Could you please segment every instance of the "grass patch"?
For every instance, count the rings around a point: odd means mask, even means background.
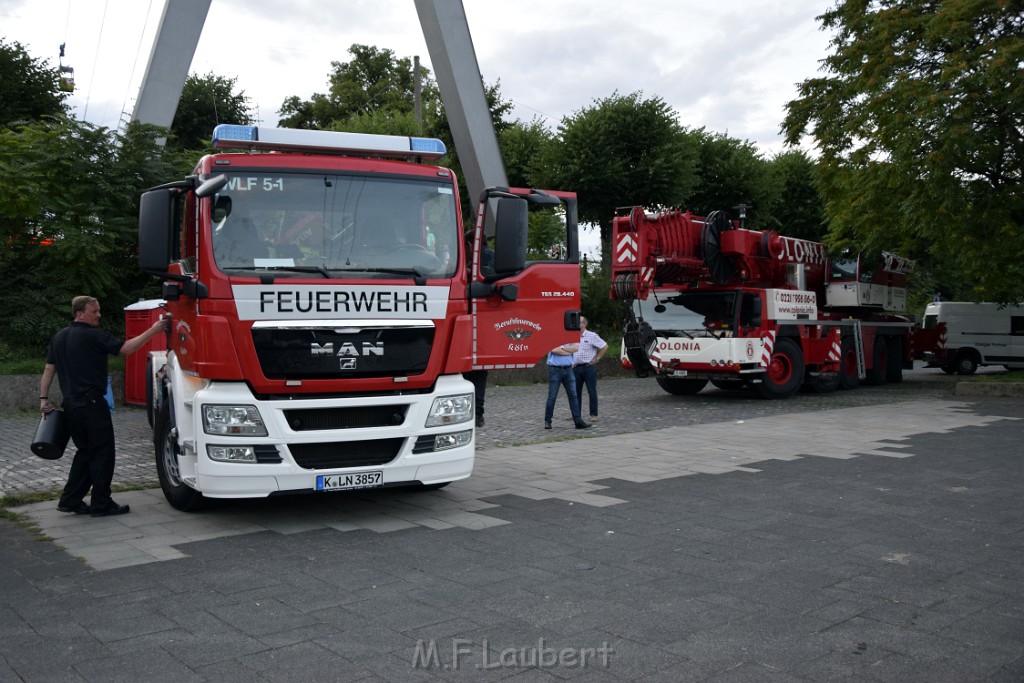
[[[7,508],[58,499],[59,495],[51,492],[39,493],[17,494],[0,496],[0,518],[18,525],[30,532],[40,541],[49,541],[54,540],[45,534],[27,515],[14,512]]]
[[[56,500],[59,496],[59,492],[39,492],[35,493],[15,494],[7,495],[0,497],[0,510],[7,511],[7,508],[21,506],[51,500]]]
[[[1010,370],[1003,373],[976,375],[958,378],[959,381],[974,382],[1019,383],[1024,382],[1024,370]]]

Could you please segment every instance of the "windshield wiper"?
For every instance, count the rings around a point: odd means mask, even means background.
[[[350,266],[343,268],[336,268],[332,270],[343,272],[358,272],[385,273],[401,275],[407,275],[415,277],[425,277],[418,269],[412,268],[391,268],[377,267],[355,266]]]
[[[282,271],[309,273],[317,273],[322,274],[324,278],[329,279],[332,277],[329,271],[322,266],[262,266],[256,268],[261,270]]]

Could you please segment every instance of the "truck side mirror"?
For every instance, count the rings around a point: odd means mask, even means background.
[[[497,202],[495,225],[494,268],[498,276],[518,273],[526,268],[528,221],[528,208],[526,200],[511,198],[499,198]]]
[[[151,190],[143,194],[140,201],[138,242],[139,248],[139,266],[143,271],[153,274],[166,274],[173,255],[172,236],[172,219],[174,190],[168,188]]]

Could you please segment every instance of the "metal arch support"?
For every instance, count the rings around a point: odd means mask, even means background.
[[[486,187],[508,187],[508,181],[498,145],[462,0],[414,0],[419,19],[469,192],[471,203],[479,201]]]
[[[188,73],[212,0],[174,0],[166,2],[138,96],[136,100],[131,119],[139,122],[169,128],[172,123]]]

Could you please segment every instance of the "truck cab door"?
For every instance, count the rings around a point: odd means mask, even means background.
[[[545,357],[550,349],[561,344],[579,341],[580,293],[580,272],[575,197],[570,194],[560,198],[541,193],[543,198],[532,202],[525,197],[503,196],[496,201],[493,246],[483,231],[486,207],[481,205],[471,253],[473,259],[469,289],[470,309],[472,316],[472,369],[530,368]],[[555,241],[545,259],[528,260],[528,227],[531,204],[540,215],[532,221],[538,229],[550,230]]]

